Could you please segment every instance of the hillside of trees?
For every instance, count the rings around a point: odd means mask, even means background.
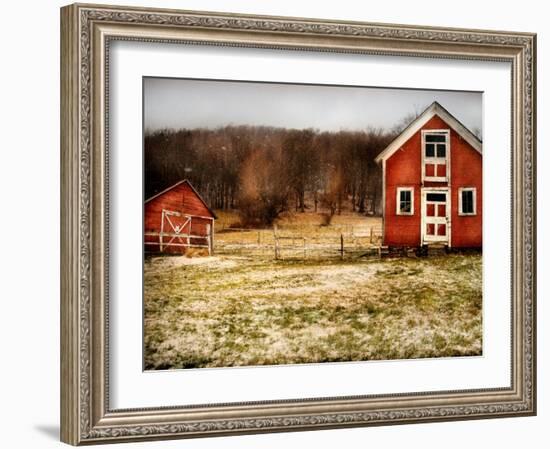
[[[396,135],[397,130],[387,131],[378,130],[326,132],[309,129],[287,129],[267,127],[229,126],[216,129],[195,129],[165,130],[146,133],[144,145],[145,197],[149,197],[182,179],[188,179],[213,209],[236,210],[240,213],[243,226],[271,225],[281,213],[291,211],[298,213],[312,211],[326,214],[329,218],[345,209],[363,214],[376,215],[381,213],[382,172],[374,159]]]

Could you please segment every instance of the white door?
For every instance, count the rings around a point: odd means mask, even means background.
[[[436,243],[448,243],[449,239],[449,214],[450,210],[449,203],[449,193],[448,189],[442,190],[431,190],[427,189],[422,191],[422,236],[423,244]]]

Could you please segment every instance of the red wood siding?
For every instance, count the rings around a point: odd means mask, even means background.
[[[177,185],[149,201],[145,203],[144,210],[144,233],[153,232],[158,233],[161,231],[162,219],[162,210],[177,212],[192,217],[191,222],[191,228],[183,227],[185,234],[190,230],[190,234],[203,237],[191,239],[190,244],[207,244],[206,238],[208,234],[207,227],[210,223],[212,233],[214,217],[208,208],[190,186],[186,181]],[[164,247],[162,252],[175,253],[185,253],[185,247],[180,246]],[[149,252],[156,252],[160,251],[160,245],[155,245],[147,244],[144,249]],[[159,236],[150,236],[144,235],[144,242],[159,242]],[[181,217],[170,217],[175,226],[185,223]],[[163,240],[166,242],[171,241],[171,237],[167,237]],[[170,232],[165,223],[164,232]],[[177,238],[172,241],[180,243],[180,240]]]
[[[451,215],[451,247],[482,247],[482,156],[473,148],[457,133],[438,116],[434,116],[398,150],[385,161],[384,245],[393,246],[419,246],[421,242],[421,187],[445,187],[449,185],[445,182],[426,182],[422,185],[422,174],[421,170],[422,156],[421,131],[432,129],[450,129],[450,162],[451,170],[450,189]],[[473,216],[458,216],[459,203],[458,192],[461,187],[476,187],[476,204],[477,214]],[[396,210],[397,187],[414,187],[414,215],[397,215]]]
[[[418,246],[420,241],[420,192],[421,164],[419,151],[421,136],[418,132],[386,161],[385,174],[386,183],[384,225],[384,244],[391,246]],[[396,211],[397,187],[414,187],[413,215],[397,215]]]
[[[451,204],[452,218],[452,227],[451,234],[453,247],[482,247],[482,209],[483,204],[482,175],[482,156],[466,142],[457,135],[453,142],[460,151],[452,151],[451,172],[451,190],[452,200]],[[459,188],[476,187],[476,215],[472,216],[461,216],[458,214],[459,210]]]

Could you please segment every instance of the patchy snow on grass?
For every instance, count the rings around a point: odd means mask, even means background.
[[[211,269],[227,269],[235,267],[238,263],[238,259],[231,259],[213,256],[197,257],[189,257],[182,255],[184,256],[157,257],[153,257],[146,261],[146,265],[159,270],[189,266],[205,266]]]
[[[481,304],[481,255],[452,255],[438,258],[337,261],[279,261],[231,256],[219,256],[199,258],[172,257],[147,259],[144,270],[145,348],[145,362],[147,369],[237,366],[363,360],[479,355],[482,347]]]

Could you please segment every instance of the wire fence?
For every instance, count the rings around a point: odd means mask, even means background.
[[[219,254],[227,254],[273,258],[277,260],[294,259],[322,259],[337,258],[341,259],[377,256],[381,256],[382,228],[379,226],[338,225],[329,227],[315,226],[290,226],[286,225],[267,229],[227,228],[217,232],[215,239],[215,252]]]

